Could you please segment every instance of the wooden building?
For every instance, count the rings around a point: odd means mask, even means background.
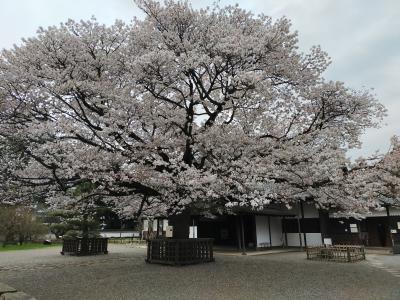
[[[304,203],[300,205],[295,205],[289,209],[283,206],[272,205],[262,210],[254,210],[242,207],[235,210],[233,214],[220,215],[210,218],[188,213],[172,216],[167,219],[163,218],[155,218],[153,222],[145,221],[143,228],[144,237],[200,238],[213,238],[216,246],[237,248],[242,250],[251,249],[259,249],[273,247],[293,247],[319,245],[329,241],[335,244],[362,244],[367,246],[384,247],[392,247],[392,233],[400,233],[400,209],[388,206],[384,211],[374,211],[364,219],[360,220],[349,218],[336,218],[328,212],[317,210],[313,205]]]

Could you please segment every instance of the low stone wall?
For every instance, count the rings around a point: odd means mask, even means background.
[[[18,291],[14,288],[8,285],[1,283],[0,284],[0,300],[36,300],[36,299],[29,295],[20,291]]]
[[[320,246],[310,247],[306,247],[307,259],[313,260],[311,259],[331,261],[342,262],[354,262],[362,260],[365,260],[365,250],[364,246],[352,245],[336,245],[330,246],[326,245],[324,246]]]

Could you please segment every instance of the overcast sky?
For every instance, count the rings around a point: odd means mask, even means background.
[[[367,130],[362,139],[363,143],[362,149],[352,151],[350,155],[354,157],[371,154],[376,150],[387,152],[390,137],[395,134],[400,135],[400,0],[284,0],[228,1],[220,1],[220,5],[239,3],[241,7],[249,9],[256,13],[263,13],[276,18],[285,16],[292,20],[293,29],[299,31],[300,48],[306,52],[312,45],[321,45],[334,61],[323,76],[328,79],[344,81],[351,88],[374,88],[374,92],[388,110],[388,115],[381,129]],[[56,25],[70,18],[75,20],[88,19],[93,15],[101,22],[110,24],[119,19],[129,22],[133,16],[143,16],[131,0],[1,0],[0,21],[0,48],[10,48],[14,44],[20,43],[21,38],[34,36],[38,27]],[[192,3],[195,8],[211,5],[215,0],[193,0]]]

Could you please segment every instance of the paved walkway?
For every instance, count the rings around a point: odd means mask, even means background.
[[[304,253],[295,252],[255,256],[238,256],[216,255],[216,262],[205,264],[181,267],[173,267],[148,264],[144,263],[145,249],[132,248],[122,245],[110,245],[110,255],[79,257],[61,256],[57,248],[0,253],[0,281],[10,285],[35,297],[39,300],[86,299],[216,299],[372,299],[400,299],[400,278],[372,263],[378,261],[385,265],[400,265],[400,257],[379,255],[368,257],[368,261],[357,263],[338,263],[314,261],[306,261]]]
[[[400,255],[395,256],[391,255],[372,255],[372,254],[368,256],[368,263],[374,267],[387,272],[400,279]]]

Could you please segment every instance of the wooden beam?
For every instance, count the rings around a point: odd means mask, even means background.
[[[324,238],[328,238],[329,236],[329,212],[325,210],[320,209],[318,210],[319,214],[320,228],[321,234],[322,244],[324,244]]]
[[[253,230],[254,228],[253,232],[253,236],[255,249],[257,249],[258,245],[257,238],[257,230],[256,215],[252,215],[251,218],[252,216]]]
[[[271,228],[270,217],[268,214],[268,225],[269,237],[270,247],[272,247],[272,243]]]
[[[301,215],[301,217],[304,225],[304,210],[303,203],[304,202],[300,201]],[[307,247],[307,241],[306,232],[304,232],[304,242],[306,249]]]
[[[301,229],[300,218],[300,207],[298,207],[297,219],[298,229],[299,240],[300,250],[301,251],[303,250],[302,239],[301,235],[302,235]]]
[[[243,215],[240,215],[241,227],[242,243],[242,255],[247,255],[246,251],[245,238],[244,228]]]
[[[388,204],[385,205],[387,217],[387,230],[388,230],[391,243],[392,248],[394,244],[392,232],[391,233],[392,225],[390,213],[390,205]]]
[[[159,218],[157,217],[156,219],[157,225],[156,238],[159,238],[160,237],[159,232],[159,228],[160,226],[159,222]]]
[[[241,234],[240,223],[240,218],[239,216],[235,216],[237,236],[238,248],[240,251],[242,248]]]

